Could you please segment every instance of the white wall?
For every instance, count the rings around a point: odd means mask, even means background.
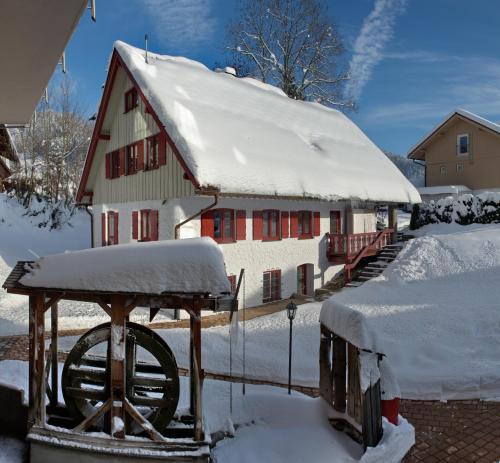
[[[314,289],[321,287],[342,269],[343,265],[332,265],[328,262],[326,254],[326,234],[330,228],[330,210],[340,210],[343,221],[346,203],[333,203],[314,201],[291,201],[287,200],[222,198],[216,207],[247,211],[246,229],[246,239],[231,243],[221,244],[225,258],[227,273],[239,275],[241,267],[245,269],[245,287],[246,303],[248,307],[262,304],[262,275],[264,271],[279,268],[282,273],[282,297],[286,298],[297,291],[297,266],[308,263],[314,266]],[[213,202],[213,197],[192,197],[165,201],[147,201],[93,206],[95,218],[94,222],[95,244],[101,246],[101,211],[114,210],[119,212],[119,243],[132,242],[131,218],[133,210],[148,208],[159,209],[159,239],[174,239],[174,225]],[[276,241],[254,241],[252,235],[252,210],[277,209],[284,211],[310,210],[320,212],[321,235],[310,239],[289,238]],[[181,238],[200,235],[201,223],[199,216],[181,228]],[[370,220],[366,217],[368,212],[364,210],[364,220]]]

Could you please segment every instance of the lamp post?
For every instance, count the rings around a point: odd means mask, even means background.
[[[297,309],[297,305],[291,300],[286,307],[287,311],[287,315],[290,323],[289,334],[289,349],[288,382],[288,394],[291,395],[291,377],[292,355],[292,331],[293,321],[295,317]]]

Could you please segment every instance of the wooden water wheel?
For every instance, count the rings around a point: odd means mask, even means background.
[[[179,399],[179,377],[175,358],[169,346],[158,334],[139,324],[127,322],[125,347],[126,359],[126,397],[151,424],[158,431],[164,430],[174,416]],[[105,323],[90,330],[81,337],[72,349],[65,362],[62,374],[62,391],[67,408],[76,420],[81,421],[93,415],[105,401],[110,398],[109,372],[110,358],[110,323]],[[141,428],[130,424],[128,434],[134,434],[142,432]],[[95,424],[99,428],[104,428],[105,419]]]

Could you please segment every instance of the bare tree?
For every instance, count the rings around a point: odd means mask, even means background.
[[[66,205],[73,201],[91,135],[92,127],[84,113],[75,95],[74,84],[69,77],[65,76],[53,90],[48,102],[42,101],[39,105],[30,125],[16,134],[16,143],[21,161],[18,172],[14,174],[13,186],[17,195],[28,197],[35,193],[40,195],[54,202],[63,201]]]
[[[353,102],[345,97],[343,92],[344,84],[349,78],[341,61],[343,50],[342,42],[338,30],[330,18],[327,6],[316,0],[241,0],[239,20],[231,24],[229,28],[230,49],[236,62],[243,60],[250,70],[250,75],[261,80],[278,86],[289,96],[295,99],[316,101],[325,105],[349,109],[354,107]]]

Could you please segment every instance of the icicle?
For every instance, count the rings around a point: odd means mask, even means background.
[[[63,73],[66,74],[66,67],[65,52],[63,52],[61,58],[60,63],[62,70]]]
[[[90,4],[89,8],[91,11],[91,18],[95,23],[96,19],[96,5],[95,0],[90,0]]]
[[[148,65],[148,36],[149,35],[145,34],[145,61]]]

